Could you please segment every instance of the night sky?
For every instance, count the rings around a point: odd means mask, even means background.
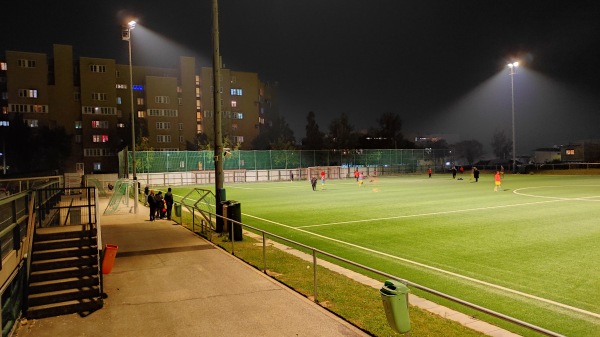
[[[517,154],[529,154],[533,149],[600,137],[600,1],[500,1],[304,0],[220,0],[219,10],[221,52],[226,67],[238,71],[257,72],[263,81],[279,82],[281,97],[280,110],[299,140],[304,137],[307,112],[315,111],[321,131],[326,131],[332,119],[346,112],[356,130],[376,125],[377,117],[386,112],[398,113],[403,121],[402,132],[406,135],[437,133],[456,134],[459,140],[478,139],[491,156],[489,144],[495,131],[503,131],[511,138],[511,83],[506,63],[519,59],[522,64],[514,78]],[[128,0],[69,1],[40,1],[25,7],[13,1],[3,5],[0,25],[0,54],[7,50],[50,52],[53,43],[73,45],[75,56],[104,57],[127,63],[127,44],[120,39],[120,26],[128,12],[138,17],[141,26],[133,31],[133,64],[152,66],[175,66],[180,55],[197,57],[200,66],[211,66],[211,0],[181,1]]]

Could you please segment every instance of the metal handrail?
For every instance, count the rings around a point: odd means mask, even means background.
[[[558,337],[566,337],[563,335],[549,330],[501,313],[458,298],[416,283],[352,261],[310,246],[283,237],[243,223],[239,221],[216,214],[211,214],[217,217],[219,217],[248,229],[261,233],[263,240],[263,273],[266,273],[266,236],[268,236],[306,249],[312,252],[313,266],[314,290],[314,302],[318,303],[317,290],[317,261],[316,254],[318,253],[333,259],[384,277],[396,280],[410,286],[445,299],[465,306],[478,311],[517,325],[524,327],[547,336]],[[229,226],[231,238],[231,252],[235,256],[234,245],[233,226]],[[198,209],[201,212],[207,212],[202,210]]]

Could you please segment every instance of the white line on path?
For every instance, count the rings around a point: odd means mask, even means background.
[[[393,259],[405,262],[438,272],[480,284],[525,297],[533,299],[567,309],[595,317],[600,319],[600,314],[589,311],[544,298],[529,294],[523,292],[498,285],[466,276],[428,265],[382,252],[372,249],[326,236],[311,232],[298,227],[294,227],[273,221],[248,214],[243,213],[244,216],[248,216],[259,220],[302,232],[310,235],[349,246],[372,253],[384,256]],[[517,206],[535,204],[555,202],[560,200],[555,200],[549,201],[515,205],[511,206]],[[496,207],[490,207],[486,208],[478,208],[472,210],[477,210],[494,208]],[[498,207],[509,207],[507,206],[495,206]]]

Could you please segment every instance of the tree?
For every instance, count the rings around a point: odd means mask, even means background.
[[[315,119],[315,113],[312,111],[310,111],[307,116],[306,135],[302,140],[302,148],[306,150],[322,150],[324,143],[324,134],[320,131]]]
[[[282,116],[276,116],[271,119],[271,125],[261,129],[260,133],[252,142],[252,148],[260,150],[272,150],[295,149],[295,138],[291,129],[285,120]]]
[[[344,112],[340,117],[333,120],[329,126],[328,145],[329,149],[351,149],[356,148],[358,136],[354,132],[354,128],[350,123],[348,117]]]
[[[58,127],[51,129],[48,127],[41,127],[36,137],[38,140],[39,147],[34,151],[38,153],[38,170],[63,170],[67,159],[68,159],[71,154],[71,147],[72,135],[68,135],[64,127]]]
[[[467,141],[462,141],[456,144],[455,145],[455,150],[458,157],[465,158],[469,164],[473,164],[475,160],[479,158],[480,156],[484,154],[483,145],[479,141],[475,140],[465,140]]]
[[[388,112],[380,116],[377,121],[379,125],[379,137],[386,139],[387,147],[390,148],[397,148],[397,145],[403,142],[403,136],[401,132],[402,124],[400,117],[396,114]]]
[[[3,137],[6,137],[6,156],[7,164],[10,168],[11,173],[20,173],[35,172],[55,170],[62,171],[64,168],[66,160],[70,156],[72,149],[72,135],[68,135],[64,127],[51,128],[44,126],[37,128],[32,128],[25,124],[22,114],[16,114],[12,120]]]
[[[492,137],[491,144],[493,152],[497,158],[505,159],[508,158],[511,153],[512,149],[512,142],[506,136],[503,130],[501,131],[495,131]]]

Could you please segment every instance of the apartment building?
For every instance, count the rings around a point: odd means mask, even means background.
[[[9,120],[19,113],[30,128],[49,127],[64,127],[68,134],[73,136],[72,155],[63,171],[68,172],[118,172],[117,153],[131,144],[133,112],[137,150],[169,151],[197,150],[197,133],[205,133],[212,140],[214,110],[211,68],[203,68],[197,73],[195,59],[191,57],[180,57],[178,68],[164,68],[133,66],[132,85],[130,89],[130,66],[118,64],[112,59],[85,57],[74,59],[71,45],[53,45],[53,54],[7,51],[5,61],[0,61],[0,81],[2,120]],[[256,73],[238,72],[227,69],[221,69],[223,133],[228,145],[248,149],[260,130],[260,125],[265,123],[265,84],[260,81]]]

